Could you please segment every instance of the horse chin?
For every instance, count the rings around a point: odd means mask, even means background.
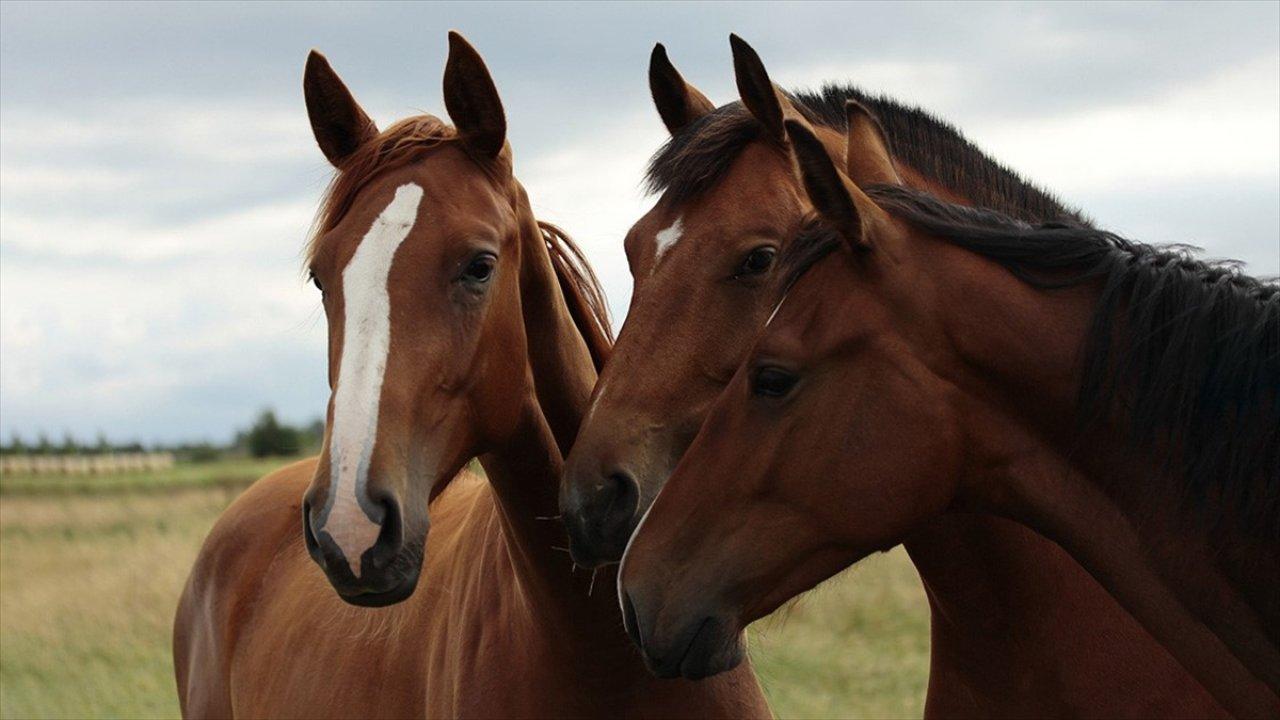
[[[337,594],[343,600],[349,604],[361,607],[384,607],[397,604],[409,598],[415,592],[420,573],[416,568],[407,576],[402,578],[399,583],[388,589],[375,591],[360,591],[348,594],[339,590]]]
[[[676,650],[660,661],[646,654],[645,661],[652,673],[662,678],[682,677],[689,680],[698,680],[734,669],[746,658],[744,633],[737,629],[736,625],[720,617],[706,617],[690,636],[687,644],[682,651]]]

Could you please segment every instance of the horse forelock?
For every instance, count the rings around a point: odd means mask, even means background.
[[[425,114],[406,118],[392,125],[350,155],[335,173],[324,193],[315,218],[305,252],[305,262],[309,266],[314,259],[319,239],[338,224],[350,211],[359,193],[371,180],[382,172],[412,163],[433,149],[457,139],[456,130],[435,116]]]

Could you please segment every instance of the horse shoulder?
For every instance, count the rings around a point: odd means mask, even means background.
[[[184,717],[232,717],[230,673],[236,640],[253,612],[261,582],[283,542],[292,534],[298,535],[301,498],[314,472],[316,459],[311,457],[269,474],[245,490],[220,516],[202,546],[178,603],[173,636],[175,669],[181,709]]]

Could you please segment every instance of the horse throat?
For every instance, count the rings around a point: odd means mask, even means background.
[[[570,313],[542,235],[531,214],[522,226],[520,287],[528,350],[527,367],[534,383],[522,409],[518,428],[506,446],[481,458],[497,502],[503,541],[507,544],[522,590],[531,594],[532,603],[550,613],[579,611],[585,601],[598,606],[602,597],[616,617],[609,592],[590,593],[591,572],[576,572],[567,551],[567,537],[558,516],[558,494],[564,459],[585,413],[596,376],[591,354]],[[607,590],[607,581],[600,581],[601,587]]]

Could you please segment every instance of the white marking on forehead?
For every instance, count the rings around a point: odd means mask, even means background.
[[[359,576],[360,555],[375,543],[381,527],[372,521],[361,506],[360,498],[365,496],[370,461],[376,438],[380,398],[390,344],[390,306],[388,280],[396,250],[411,232],[424,191],[418,184],[410,183],[398,187],[392,200],[374,221],[343,272],[344,333],[337,385],[334,396],[334,415],[330,446],[330,479],[329,508],[321,528],[328,532],[342,551],[354,575]]]
[[[679,241],[683,233],[683,226],[682,217],[677,217],[673,224],[669,227],[656,233],[655,246],[655,253],[653,267],[655,269],[665,253]]]

